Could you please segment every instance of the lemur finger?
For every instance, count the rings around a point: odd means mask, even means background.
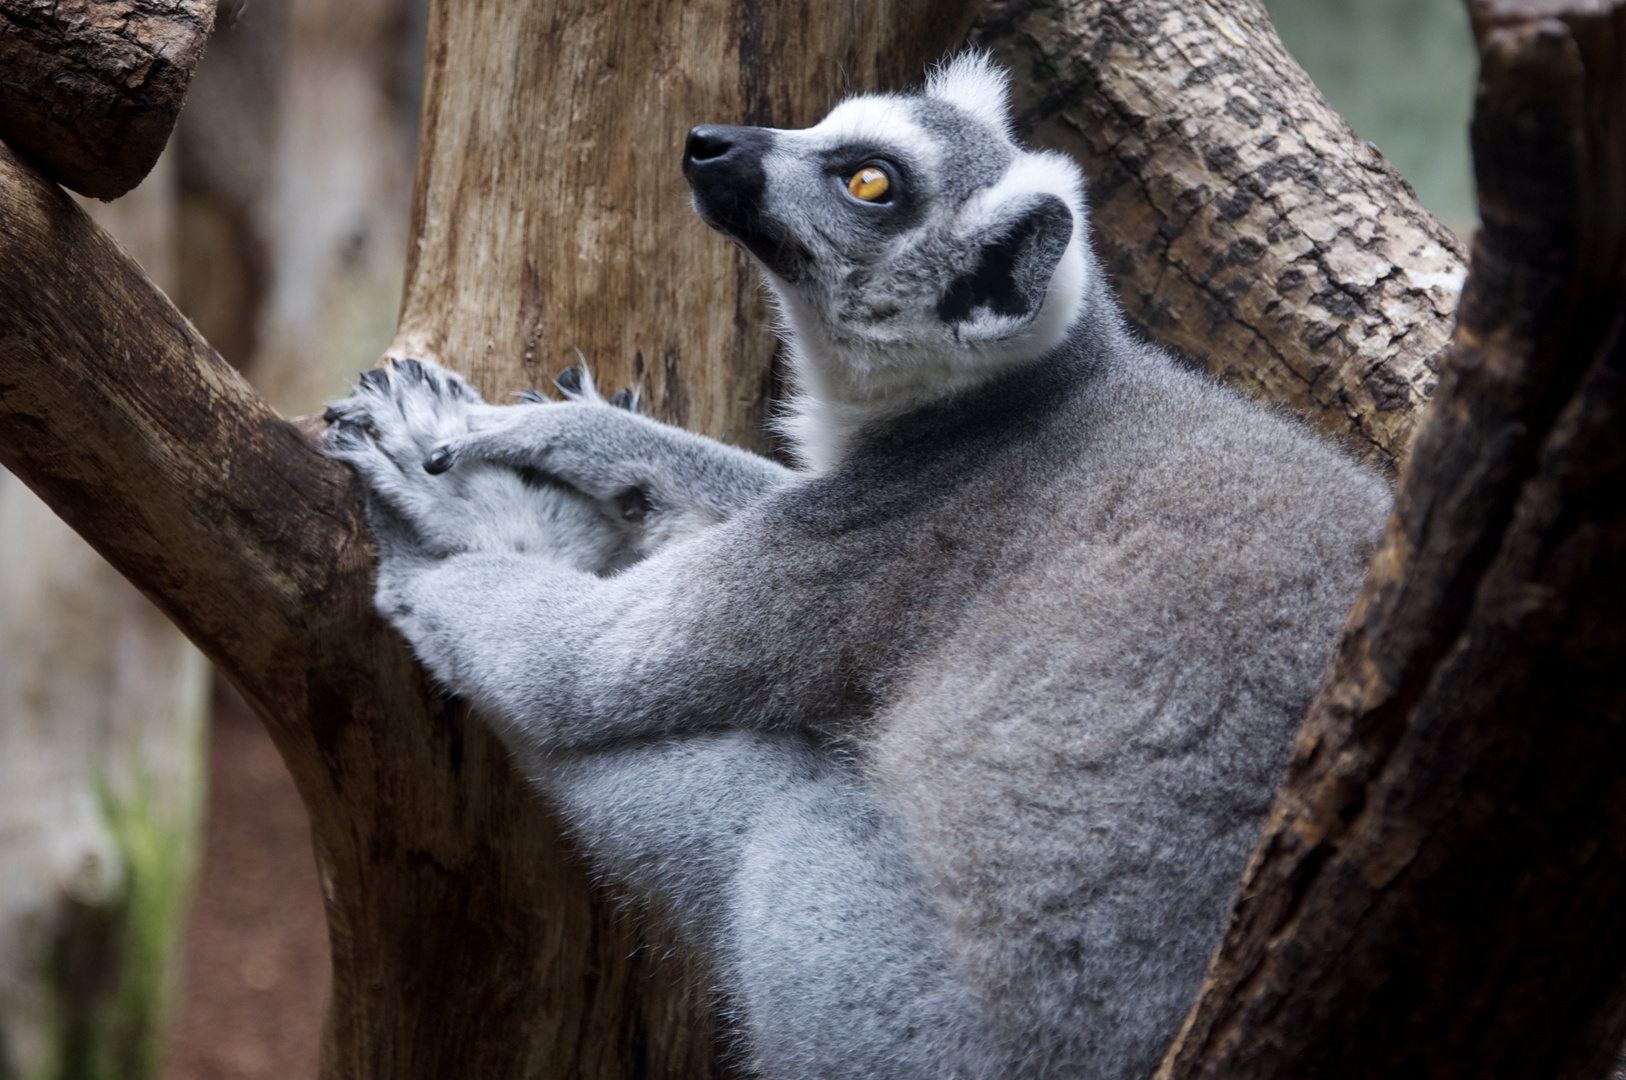
[[[563,370],[555,383],[569,400],[581,400],[587,397],[580,392],[579,373],[582,369],[572,367]],[[617,391],[609,398],[607,403],[618,408],[641,415],[639,388],[630,387]],[[516,395],[519,402],[526,404],[551,404],[552,400],[533,388],[527,388]]]
[[[480,398],[458,375],[428,362],[407,358],[390,362],[363,374],[350,397],[329,407],[327,417],[341,426],[330,438],[330,444],[345,457],[364,451],[359,432],[370,435],[374,449],[403,469],[417,466],[426,447],[445,438],[468,430],[470,411],[484,407]]]
[[[554,384],[568,400],[597,400],[598,396],[591,375],[584,366],[572,366],[564,369],[555,377]]]
[[[481,461],[518,467],[535,464],[535,459],[547,456],[547,445],[538,446],[527,443],[515,443],[511,427],[470,433],[446,439],[431,447],[421,458],[421,466],[424,472],[437,476],[444,474],[462,462]]]

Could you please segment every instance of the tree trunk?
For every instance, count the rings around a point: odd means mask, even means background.
[[[135,187],[157,162],[183,104],[185,92],[213,25],[215,0],[0,0],[0,136],[54,179],[86,196],[111,200]]]
[[[1096,244],[1129,316],[1154,340],[1195,359],[1234,387],[1265,403],[1283,403],[1386,469],[1402,459],[1424,402],[1432,392],[1466,266],[1464,248],[1421,206],[1404,180],[1334,112],[1281,44],[1258,0],[988,0],[972,35],[1016,74],[1018,125],[1030,140],[1071,154],[1086,167]]]
[[[194,868],[203,776],[201,766],[208,667],[183,636],[14,476],[0,474],[0,685],[0,960],[0,1076],[62,1076],[136,1079],[156,1076],[157,1051],[176,970],[176,948]],[[173,276],[174,174],[162,161],[143,185],[124,199],[94,209],[108,227],[162,279]]]
[[[1597,1077],[1605,1074],[1626,1031],[1626,793],[1619,776],[1626,749],[1626,287],[1626,3],[1589,0],[1472,0],[1483,65],[1472,132],[1483,222],[1437,397],[1400,486],[1394,515],[1327,681],[1311,709],[1230,926],[1192,1015],[1159,1075],[1166,1077],[1398,1076]]]

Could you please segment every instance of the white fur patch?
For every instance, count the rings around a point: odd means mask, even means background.
[[[987,53],[973,50],[961,53],[946,64],[929,73],[925,89],[925,95],[954,105],[1001,132],[1010,134],[1009,109],[1009,76],[1005,70],[993,62]]]
[[[899,149],[919,159],[924,166],[931,168],[939,163],[938,147],[915,122],[907,99],[886,95],[867,95],[843,101],[816,126],[800,131],[784,131],[776,133],[778,141],[799,147],[805,145],[824,147],[866,143]]]

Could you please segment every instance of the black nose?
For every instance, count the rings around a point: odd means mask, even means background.
[[[735,129],[722,125],[703,125],[693,128],[688,134],[684,155],[685,163],[708,163],[727,156],[737,145],[736,139],[732,137]]]
[[[772,141],[771,133],[762,128],[709,124],[693,128],[687,136],[682,168],[695,196],[697,208],[708,223],[737,238],[740,230],[749,227],[757,214],[765,188],[762,160]]]

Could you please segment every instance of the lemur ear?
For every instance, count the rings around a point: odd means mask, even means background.
[[[1055,195],[1041,193],[1025,198],[980,229],[980,250],[971,270],[952,281],[938,302],[937,313],[946,324],[971,322],[982,312],[1014,319],[1024,325],[1038,315],[1053,274],[1073,235],[1073,215],[1064,201]]]

